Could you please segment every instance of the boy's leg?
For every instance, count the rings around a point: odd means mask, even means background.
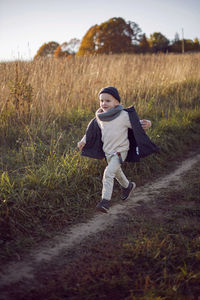
[[[118,181],[123,187],[127,187],[129,185],[129,181],[128,180],[124,174],[121,168],[121,164],[117,155],[114,155],[110,157],[108,155],[107,159],[108,165],[104,171],[103,180],[102,199],[110,200],[112,196],[114,180],[115,176]],[[126,157],[127,153],[128,152],[124,152],[123,154],[122,152],[122,160],[124,161]]]
[[[129,181],[122,170],[121,167],[117,170],[115,177],[118,182],[123,188],[127,188],[129,185]]]
[[[119,183],[122,187],[122,193],[121,198],[122,200],[126,200],[129,196],[132,191],[136,188],[136,184],[133,182],[129,182],[125,175],[124,174],[121,168],[117,171],[117,172],[115,177]]]
[[[120,168],[116,171],[115,177],[116,179],[123,188],[127,188],[129,184],[129,181],[122,170],[121,166],[120,164]],[[121,152],[121,157],[123,162],[125,161],[127,154],[126,150],[125,152]]]

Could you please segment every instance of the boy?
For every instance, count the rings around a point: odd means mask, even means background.
[[[103,180],[102,199],[97,205],[97,209],[103,212],[108,212],[113,189],[114,177],[118,181],[122,188],[122,200],[126,200],[137,185],[133,182],[129,182],[121,168],[122,161],[139,161],[140,157],[144,157],[158,151],[158,147],[149,139],[144,130],[148,129],[151,125],[151,122],[147,120],[140,121],[133,106],[129,108],[125,109],[120,104],[121,100],[118,91],[115,87],[109,86],[99,91],[100,108],[96,111],[96,116],[88,125],[86,133],[82,139],[77,145],[82,152],[80,154],[93,158],[106,158],[108,164],[104,171]]]

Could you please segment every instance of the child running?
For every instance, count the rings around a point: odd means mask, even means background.
[[[121,99],[118,90],[111,85],[100,90],[99,95],[100,107],[96,112],[95,118],[91,120],[87,128],[86,133],[82,139],[78,142],[78,146],[83,156],[100,159],[105,158],[108,164],[104,171],[102,183],[103,181],[102,195],[101,199],[97,205],[97,209],[103,212],[108,212],[113,191],[114,179],[117,180],[122,188],[122,194],[121,198],[123,201],[127,199],[135,188],[136,184],[128,180],[122,170],[121,165],[124,161],[131,162],[139,162],[141,157],[144,157],[158,151],[158,147],[154,144],[146,134],[144,130],[148,129],[151,125],[150,120],[144,120],[140,121],[138,116],[133,106],[125,109],[120,103]]]

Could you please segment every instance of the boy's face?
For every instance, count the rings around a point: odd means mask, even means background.
[[[106,112],[111,109],[119,105],[119,101],[116,99],[111,95],[106,93],[101,93],[99,97],[100,101],[100,106],[104,112]]]

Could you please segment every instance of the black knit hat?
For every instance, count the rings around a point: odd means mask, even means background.
[[[106,93],[111,95],[120,102],[121,101],[118,91],[115,87],[111,86],[107,86],[109,87],[102,88],[99,93],[99,95],[103,93]]]

